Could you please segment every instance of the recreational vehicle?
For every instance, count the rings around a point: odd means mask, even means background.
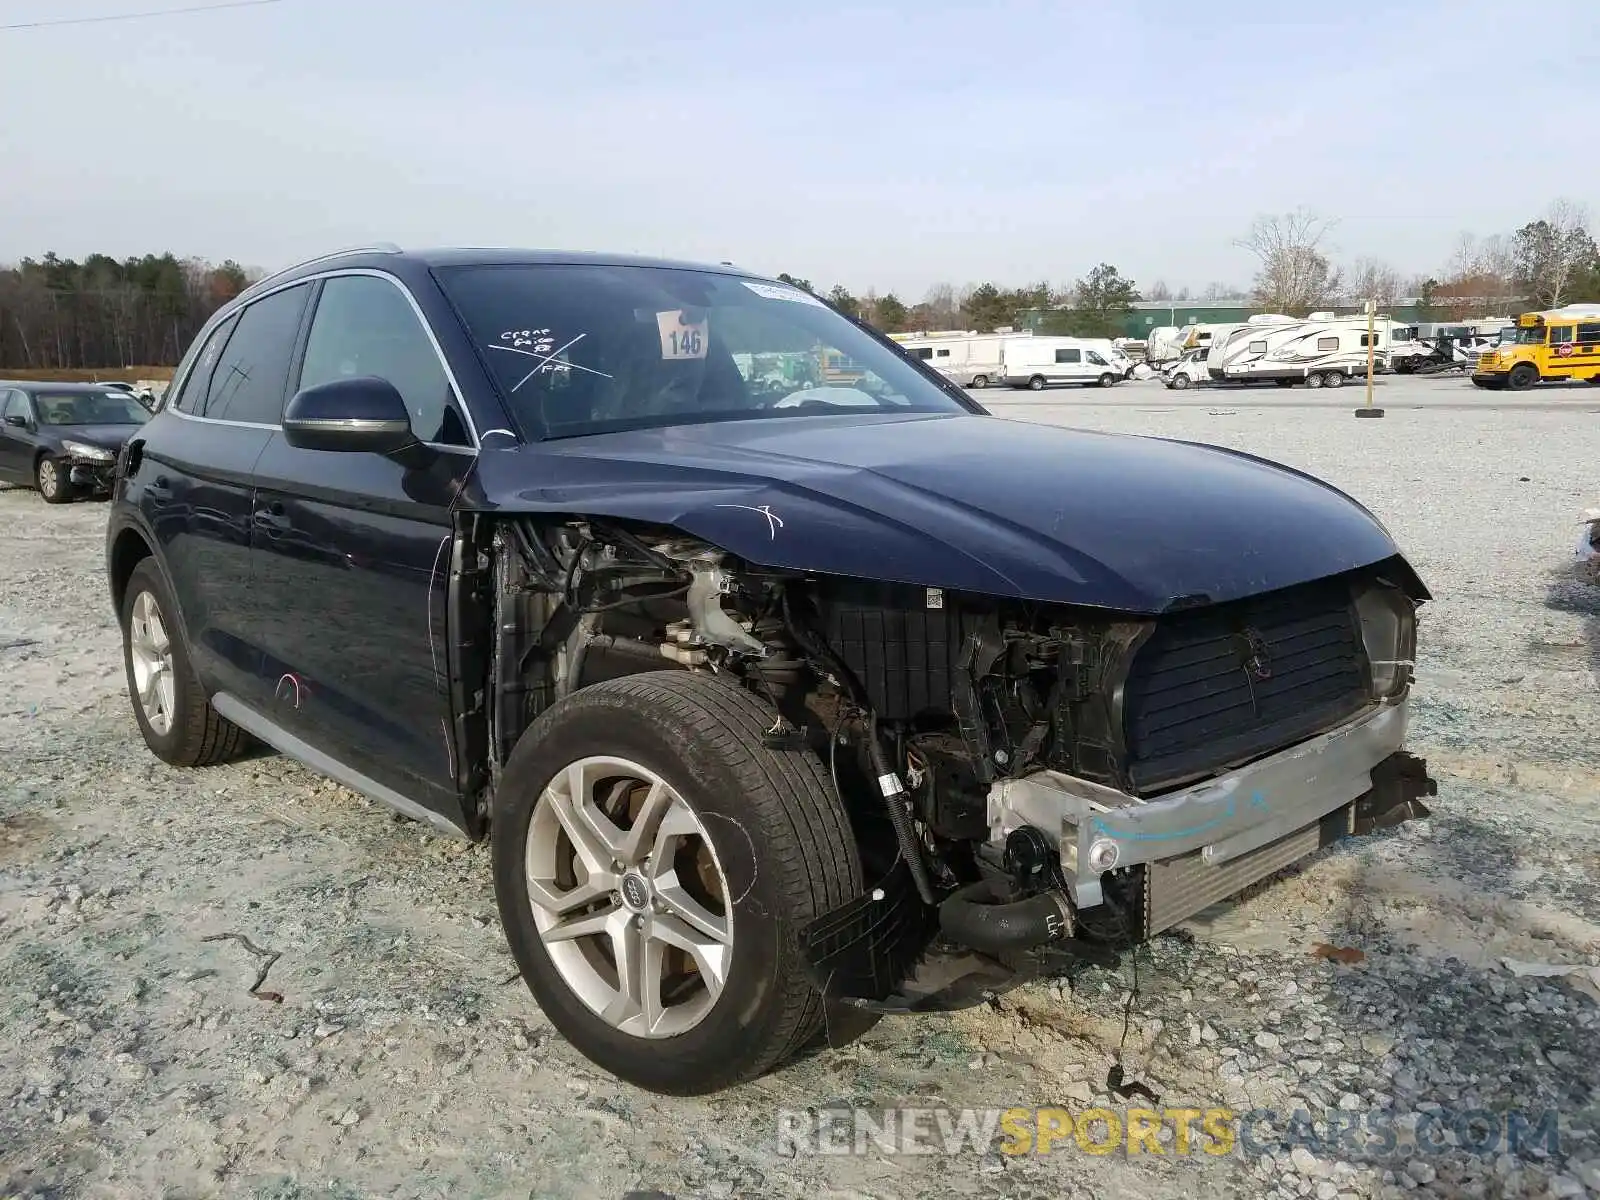
[[[890,335],[910,354],[924,361],[963,387],[981,389],[1001,381],[1003,363],[1002,348],[1007,339],[1030,336],[1025,334],[983,334],[972,332],[946,331],[911,334],[907,333]]]
[[[1301,382],[1313,388],[1342,386],[1349,378],[1367,373],[1370,353],[1374,367],[1388,364],[1382,346],[1389,323],[1385,317],[1370,334],[1366,317],[1340,318],[1321,312],[1304,321],[1265,326],[1231,340],[1221,371],[1222,380],[1229,383],[1272,382],[1285,387]],[[1214,378],[1219,374],[1215,351],[1209,365]]]
[[[1295,318],[1280,314],[1260,314],[1250,317],[1244,324],[1215,326],[1208,346],[1207,368],[1212,380],[1226,383],[1229,378],[1228,368],[1238,359],[1264,352],[1264,346],[1273,332],[1298,323]]]
[[[1077,384],[1110,387],[1126,377],[1125,372],[1131,365],[1125,357],[1096,341],[1074,338],[1035,335],[1005,338],[1003,346],[1003,379],[1012,387],[1040,390],[1053,384]]]

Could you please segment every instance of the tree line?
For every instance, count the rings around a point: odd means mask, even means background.
[[[174,365],[208,318],[250,282],[249,274],[233,260],[216,265],[197,259],[180,260],[170,253],[118,259],[94,253],[80,262],[50,254],[0,269],[0,375],[9,370],[68,369]]]
[[[859,296],[840,284],[824,290],[806,279],[784,274],[778,278],[824,297],[846,313],[890,333],[959,328],[988,332],[1029,322],[1041,333],[1092,337],[1117,336],[1134,304],[1146,299],[1165,303],[1228,302],[1291,315],[1376,300],[1382,309],[1410,297],[1433,319],[1452,320],[1561,306],[1576,301],[1600,301],[1600,255],[1588,210],[1572,200],[1557,200],[1541,215],[1510,232],[1481,236],[1463,232],[1449,261],[1432,274],[1406,276],[1384,261],[1362,257],[1340,266],[1331,245],[1337,222],[1307,210],[1259,217],[1235,244],[1253,257],[1257,270],[1249,290],[1214,282],[1198,293],[1157,281],[1144,293],[1114,265],[1103,262],[1069,285],[936,284],[914,305],[894,293],[869,288]],[[0,371],[174,365],[207,319],[251,282],[252,274],[231,259],[218,265],[169,253],[121,259],[94,253],[80,262],[50,253],[0,270]]]

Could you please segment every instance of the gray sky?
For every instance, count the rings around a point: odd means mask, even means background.
[[[1600,205],[1600,159],[1590,142],[1600,51],[1585,22],[1503,3],[1290,5],[990,0],[987,15],[948,0],[895,3],[586,0],[560,4],[505,0],[284,0],[271,6],[143,21],[0,32],[0,262],[28,255],[170,251],[269,267],[350,243],[518,245],[668,254],[899,292],[914,300],[934,281],[1069,281],[1104,259],[1146,284],[1248,283],[1252,263],[1233,243],[1256,214],[1306,205],[1337,219],[1335,257],[1380,256],[1406,273],[1440,268],[1460,231],[1509,232],[1562,195]],[[163,8],[203,0],[4,0],[0,24]]]

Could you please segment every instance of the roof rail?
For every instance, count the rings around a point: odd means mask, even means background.
[[[284,276],[312,265],[360,253],[400,254],[403,250],[393,242],[378,242],[348,247],[316,256],[296,263],[272,273],[253,283],[242,292],[241,296],[257,291],[265,285]]]

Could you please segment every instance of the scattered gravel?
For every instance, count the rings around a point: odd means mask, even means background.
[[[1293,407],[1193,395],[1183,405],[1152,384],[1022,401],[985,394],[1002,414],[1215,441],[1311,469],[1356,494],[1392,527],[1439,598],[1425,609],[1413,743],[1442,781],[1433,820],[1335,850],[1152,943],[1131,970],[1070,965],[987,1008],[943,1017],[884,1020],[859,1039],[720,1097],[677,1101],[641,1093],[596,1072],[554,1035],[519,981],[498,928],[484,850],[436,837],[279,758],[264,756],[200,773],[170,770],[144,751],[122,694],[120,645],[102,579],[103,504],[47,508],[30,492],[0,492],[0,1194],[257,1198],[502,1196],[1151,1197],[1581,1196],[1600,1193],[1600,995],[1587,976],[1516,973],[1504,963],[1600,965],[1600,746],[1590,734],[1600,716],[1600,591],[1577,581],[1570,568],[1579,512],[1593,503],[1600,431],[1581,393],[1559,392],[1531,408],[1441,407],[1463,384],[1388,386],[1384,421],[1353,421],[1349,406]],[[1256,1112],[1236,1154],[1218,1156],[1141,1153],[931,1157],[781,1153],[777,1109],[1142,1104],[1110,1095],[1106,1073],[1117,1059],[1164,1106]],[[1559,1141],[1489,1139],[1509,1111],[1559,1114]],[[1352,1130],[1392,1130],[1393,1147],[1358,1146]],[[262,958],[227,933],[280,956],[252,995]],[[1362,951],[1348,964],[1312,954],[1316,944]]]

